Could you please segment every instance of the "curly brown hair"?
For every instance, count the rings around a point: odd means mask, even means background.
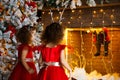
[[[59,23],[53,22],[55,23],[52,23],[46,27],[41,36],[41,41],[45,44],[50,43],[59,44],[62,39],[64,35],[64,29],[66,28],[62,27]]]
[[[30,32],[27,28],[27,26],[24,26],[20,29],[19,29],[16,35],[16,38],[18,42],[20,42],[24,44],[31,44],[32,43],[32,39],[30,38],[32,38],[32,34]]]

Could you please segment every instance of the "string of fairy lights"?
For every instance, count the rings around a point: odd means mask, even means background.
[[[80,54],[81,59],[80,57],[81,63],[81,67],[79,68],[84,68],[84,70],[86,66],[86,62],[85,53],[84,55],[85,50],[84,45],[85,45],[83,35],[84,37],[84,30],[85,32],[84,28],[83,23],[84,25],[83,21],[82,17],[83,19],[82,15],[83,11],[81,10],[79,10],[79,14],[80,12],[78,19],[80,19],[80,24],[81,32],[80,30],[81,42],[81,56]]]
[[[102,61],[105,69],[107,73],[109,73],[109,69],[107,67],[107,63],[105,61],[105,57],[103,55],[101,61]],[[104,25],[105,23],[104,19],[105,15],[106,14],[104,10],[101,10],[103,22],[102,20],[102,27],[106,26]],[[105,42],[102,43],[105,45]],[[103,52],[104,52],[104,51],[103,50]]]
[[[81,45],[80,44],[81,49],[80,52],[81,50],[80,55],[80,68],[84,68],[85,69],[86,64],[86,60],[84,54],[84,40],[82,31],[81,29],[80,33]],[[80,27],[82,30],[83,27],[82,17],[80,13],[79,17],[81,22],[80,23]],[[80,12],[82,12],[81,10]]]
[[[108,58],[109,61],[107,62],[109,63],[111,68],[108,70],[107,65],[107,63],[105,61],[105,57],[103,56],[101,60],[102,60],[104,66],[107,73],[110,73],[108,72],[112,73],[113,71],[112,59],[113,59],[112,49],[112,45],[110,46],[111,48],[109,48],[110,52],[109,51],[110,54],[108,55],[111,55],[111,58]],[[112,9],[112,14],[110,16],[112,22],[110,30],[111,32],[112,30],[114,22],[115,23],[116,23],[113,18],[114,18],[113,14],[114,16],[114,9]],[[104,17],[106,13],[105,13],[103,9],[100,10],[100,11],[103,15],[102,27],[106,26],[103,24],[105,24]],[[90,52],[93,56],[93,52],[92,52],[94,44],[93,46],[93,41],[92,43],[92,47]],[[91,62],[91,72],[93,70],[92,65],[92,61],[93,57],[92,55]],[[113,35],[112,32],[110,33],[111,37],[111,45],[112,43],[112,39]],[[93,18],[91,23],[90,23],[92,27],[89,28],[92,28],[93,26]],[[96,11],[93,11],[93,17],[94,19],[94,15],[96,14]],[[92,38],[93,40],[93,36],[92,34]]]
[[[113,36],[112,32],[110,32],[111,38],[111,47],[110,45],[111,49],[110,47],[111,53],[110,65],[111,67],[111,72],[114,72],[114,68],[112,62],[113,56],[114,56],[112,52],[112,42],[113,44],[112,40],[113,42],[112,38],[113,40]],[[111,24],[111,28],[110,31],[112,31],[113,24],[115,24],[116,23],[114,19],[114,14],[115,10],[113,9],[112,8],[112,13],[110,17],[112,22]]]
[[[93,66],[92,68],[93,64],[93,61],[92,63],[93,59],[93,49],[94,45],[93,40],[93,35],[92,33],[91,43],[92,41],[91,46],[92,46],[90,52],[91,56],[92,54],[90,61],[90,68],[92,72],[93,70]],[[91,10],[91,15],[92,13],[91,17],[92,15],[90,26],[91,24],[90,29],[94,28],[93,27],[93,16],[94,18],[93,10]],[[94,12],[95,12],[95,11],[94,10]]]
[[[115,14],[113,13],[115,13],[115,9],[112,9],[111,11],[112,13],[111,14],[107,13],[107,11],[101,8],[102,9],[96,9],[98,10],[91,9],[91,15],[92,17],[90,23],[90,27],[87,29],[89,30],[93,29],[94,25],[95,27],[94,23],[94,19],[99,17],[98,13],[101,14],[102,14],[102,20],[101,24],[103,24],[100,26],[105,27],[105,16],[109,16],[109,20],[110,19],[112,23],[111,22],[110,33],[110,40],[111,40],[109,48],[109,53],[108,57],[106,57],[102,56],[101,62],[102,60],[105,69],[107,73],[112,72],[114,68],[112,63],[113,59],[112,46],[112,41],[113,33],[112,35],[113,25],[116,24],[115,18]],[[83,24],[84,24],[82,20],[83,15],[82,17],[81,13],[85,12],[80,9],[81,10],[74,10],[76,9],[70,11],[72,12],[70,13],[75,14],[77,12],[79,12],[79,17],[78,15],[77,20],[76,19],[74,16],[72,16],[69,18],[71,19],[65,22],[63,22],[69,25],[73,24],[70,22],[76,20],[74,21],[79,21],[80,23],[79,28],[84,28]],[[94,54],[93,50],[95,46],[94,45],[93,40],[92,42],[93,38],[93,34],[92,33],[91,43],[91,47],[92,45],[90,52],[91,56],[92,54],[90,62],[91,70],[92,72],[93,70],[93,59],[97,57],[92,56],[94,55],[93,52]],[[84,47],[84,42],[83,37],[84,33],[83,35],[81,30],[80,32],[81,42],[80,48],[81,46],[81,54],[84,55],[84,50],[86,50],[82,48],[84,48],[83,45]],[[110,65],[111,69],[108,69],[107,67],[107,63],[111,64]],[[58,16],[54,16],[54,19],[58,19],[57,20],[61,18]],[[52,12],[47,12],[47,14],[49,14]],[[61,19],[62,17],[63,19],[63,13],[64,13],[63,11]],[[41,13],[46,14],[46,12],[43,12]],[[61,11],[59,11],[59,14],[61,14]],[[67,43],[68,45],[68,41],[66,41]],[[105,61],[107,58],[107,62]],[[62,20],[61,23],[62,25]],[[73,38],[72,34],[71,35]],[[69,31],[68,29],[67,31]],[[70,40],[72,40],[71,38]],[[68,33],[67,34],[68,36]],[[71,46],[71,43],[70,44]]]
[[[107,73],[112,73],[113,69],[112,61],[113,59],[113,54],[111,49],[112,49],[112,39],[113,34],[111,33],[110,32],[111,38],[110,36],[111,40],[111,46],[107,48],[109,49],[109,54],[110,56],[108,57],[112,57],[107,59],[108,60],[106,64],[105,60],[105,57],[103,56],[101,60],[102,60]],[[114,9],[113,8],[112,13],[110,16],[111,22],[112,20],[110,31],[114,31],[112,30],[113,24],[114,23],[116,22],[113,20],[114,15],[113,17],[114,13]],[[103,28],[105,23],[104,18],[106,14],[103,10],[102,12],[103,16],[103,22],[102,20],[103,26]],[[107,63],[110,64],[110,70],[107,66]],[[105,43],[104,42],[104,44],[105,44]],[[110,47],[111,47],[111,48],[110,48]]]
[[[112,49],[112,45],[110,46],[111,48],[109,48],[110,52],[109,51],[110,54],[108,55],[111,55],[111,58],[106,59],[109,60],[107,62],[109,62],[111,68],[109,69],[107,68],[107,64],[105,61],[105,57],[103,56],[101,60],[102,60],[104,67],[107,73],[110,73],[108,72],[112,73],[113,69],[112,61],[113,57]],[[112,15],[111,13],[110,18],[112,22],[111,26],[110,31],[112,31],[113,25],[114,24],[116,23],[114,19],[114,11],[116,10],[112,9]],[[106,26],[105,25],[104,17],[106,13],[105,12],[103,9],[100,9],[101,14],[102,12],[103,18],[102,23],[102,27]],[[83,40],[83,36],[82,32],[80,32],[81,38],[81,54],[82,54],[84,49],[83,48],[83,44],[84,44]],[[92,61],[93,57],[93,52],[92,52],[94,45],[92,40],[92,46],[92,47],[90,52],[92,56],[90,64],[91,64],[91,71],[93,70],[92,63],[93,65]],[[95,11],[93,11],[91,23],[90,22],[91,26],[90,29],[93,28],[94,24],[93,26],[93,19],[95,15],[97,12]],[[110,33],[111,37],[111,45],[112,43],[112,36],[113,36],[112,32]],[[83,28],[82,25],[82,21],[81,23],[81,27],[79,28]],[[93,39],[93,33],[92,35],[92,39]],[[81,18],[81,16],[78,17]],[[73,10],[72,12],[74,12]],[[68,23],[70,23],[69,21]]]

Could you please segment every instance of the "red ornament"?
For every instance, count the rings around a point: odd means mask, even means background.
[[[5,32],[11,31],[10,37],[13,37],[16,32],[16,30],[14,26],[10,25],[8,25],[8,27],[6,31]]]
[[[27,2],[25,3],[29,6],[32,6],[33,8],[37,7],[37,4],[35,2],[31,1],[32,2]]]

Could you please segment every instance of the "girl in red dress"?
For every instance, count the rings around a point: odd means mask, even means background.
[[[9,78],[9,80],[36,80],[37,74],[35,66],[33,59],[33,57],[32,50],[33,52],[32,43],[32,36],[30,32],[26,27],[22,27],[18,32],[16,36],[17,40],[20,44],[18,46],[18,61]]]
[[[39,47],[40,51],[41,49],[41,54],[39,62],[40,64],[40,72],[39,72],[37,80],[67,80],[69,79],[65,73],[65,71],[63,67],[64,66],[70,73],[69,77],[71,77],[71,71],[72,73],[71,67],[70,67],[65,59],[64,52],[65,45],[63,45],[59,44],[62,39],[64,35],[64,28],[58,23],[53,23],[48,26],[46,28],[43,32],[42,36],[41,34],[41,39],[44,45]]]

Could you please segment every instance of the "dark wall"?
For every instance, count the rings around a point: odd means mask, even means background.
[[[120,5],[115,5],[113,6],[107,6],[103,7],[105,6],[94,7],[90,8],[91,7],[86,7],[74,9],[74,13],[73,11],[72,13],[73,10],[69,9],[66,9],[64,13],[63,12],[63,17],[62,24],[63,26],[75,28],[82,27],[99,27],[108,26],[106,27],[116,26],[116,27],[120,25]],[[51,12],[47,11],[44,11],[42,15],[42,22],[44,23],[44,27],[45,26],[51,23],[52,22],[51,15],[49,13]],[[61,11],[55,11],[57,10],[53,11],[53,17],[55,22],[58,22],[59,20],[59,16],[60,16],[59,12]],[[113,15],[115,17],[111,19],[111,17],[109,16]],[[102,8],[103,12],[100,11]],[[93,12],[97,11],[96,12],[96,13]],[[82,21],[82,26],[81,24]],[[103,22],[104,20],[104,24]],[[91,23],[92,21],[92,25]]]

